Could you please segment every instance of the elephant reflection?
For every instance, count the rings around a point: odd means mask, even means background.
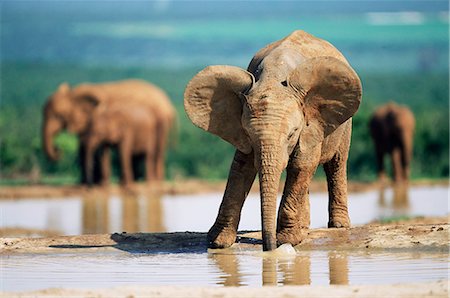
[[[131,232],[165,232],[161,194],[140,195],[139,196],[127,194],[118,197],[118,204],[116,204],[115,197],[111,197],[108,193],[99,191],[97,192],[90,192],[89,195],[82,200],[82,234],[101,234],[122,231]],[[116,216],[117,208],[119,205],[119,214],[122,216]]]
[[[402,183],[398,184],[395,184],[392,189],[392,197],[391,204],[387,203],[385,191],[386,191],[385,187],[381,186],[379,190],[379,199],[378,203],[380,207],[388,208],[394,212],[394,215],[402,215],[407,213],[409,206],[409,189],[407,184]]]
[[[263,285],[277,285],[277,264],[278,266],[278,270],[282,273],[282,277],[281,284],[286,285],[307,285],[311,284],[311,261],[309,255],[304,255],[300,256],[296,256],[294,260],[280,260],[268,258],[263,259]]]
[[[347,252],[340,252],[332,251],[328,253],[329,275],[329,281],[330,285],[348,285],[349,283],[348,272],[349,274]]]
[[[66,83],[61,84],[57,90],[49,97],[44,109],[43,134],[43,141],[44,149],[48,157],[53,160],[58,160],[60,155],[54,144],[54,137],[64,129],[79,136],[79,158],[81,169],[81,182],[90,184],[95,183],[107,183],[110,172],[109,150],[110,146],[118,146],[122,172],[122,182],[128,184],[132,178],[131,162],[132,156],[145,154],[147,161],[147,181],[152,178],[163,179],[164,175],[164,158],[167,137],[170,129],[173,125],[176,117],[175,110],[166,94],[159,88],[143,81],[135,80],[122,81],[98,84],[82,84],[72,88]]]
[[[110,201],[107,194],[102,192],[91,192],[87,197],[82,198],[82,234],[103,234],[110,233]]]
[[[130,233],[137,232],[165,232],[163,213],[163,208],[161,195],[157,194],[147,196],[145,195],[134,196],[136,195],[124,195],[121,200],[122,204],[122,230]]]
[[[275,286],[279,284],[286,285],[311,285],[311,255],[308,253],[290,258],[262,257],[262,284],[265,286]],[[208,256],[214,260],[218,267],[224,274],[218,283],[227,286],[240,286],[245,284],[242,282],[243,276],[239,269],[239,260],[235,253],[221,254],[223,253],[213,253]],[[330,285],[345,285],[349,283],[348,274],[349,274],[347,252],[340,252],[332,251],[328,253],[329,281]]]
[[[393,178],[396,183],[409,180],[410,171],[410,165],[412,157],[413,147],[413,138],[415,126],[415,121],[413,113],[405,106],[398,105],[394,103],[389,103],[378,108],[374,113],[369,124],[372,137],[374,142],[376,154],[378,178],[383,181],[385,177],[384,164],[384,155],[390,155],[393,169]]]
[[[301,256],[297,256],[292,260],[287,260],[272,258],[263,258],[263,264],[262,281],[263,285],[277,285],[279,282],[284,285],[307,285],[311,284],[311,259],[310,255],[305,255]],[[328,253],[329,277],[329,281],[330,285],[344,285],[348,284],[348,262],[346,252],[338,253],[333,251]],[[282,280],[278,282],[278,272],[282,272]]]
[[[209,254],[209,258],[213,259],[219,268],[225,275],[221,276],[221,280],[217,283],[225,286],[240,286],[244,285],[241,279],[241,275],[239,271],[239,263],[236,254],[232,253],[228,254],[217,253]]]

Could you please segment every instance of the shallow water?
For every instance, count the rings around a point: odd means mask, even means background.
[[[221,192],[212,194],[151,196],[125,197],[114,196],[110,197],[95,196],[83,197],[73,197],[61,199],[42,199],[36,198],[30,199],[0,200],[0,228],[20,228],[52,231],[61,235],[72,235],[121,232],[144,232],[207,231],[214,221],[222,198]],[[449,186],[439,186],[437,187],[413,187],[404,192],[395,191],[390,189],[380,192],[374,191],[349,194],[349,213],[353,225],[365,224],[374,220],[395,216],[443,216],[448,214],[449,210],[448,200]],[[259,193],[249,194],[243,209],[239,230],[260,230],[260,214]],[[310,197],[311,207],[311,228],[325,227],[327,223],[327,213],[328,195],[324,193],[312,193]]]
[[[181,253],[145,253],[121,250],[109,251],[72,251],[69,247],[56,254],[14,254],[1,256],[0,291],[22,291],[42,289],[53,287],[80,288],[106,288],[127,285],[252,286],[270,285],[387,284],[435,281],[448,279],[448,254],[440,252],[374,251],[330,251],[324,250],[302,251],[272,255],[257,250],[243,249],[236,246],[229,249],[206,251],[205,247],[195,247]],[[84,198],[0,200],[1,227],[17,227],[57,231],[61,234],[107,233],[125,231],[129,232],[176,231],[206,231],[214,220],[221,198],[221,194],[207,194],[203,195],[148,197],[88,197]],[[350,214],[353,224],[363,224],[373,220],[391,216],[438,216],[448,214],[448,187],[415,187],[402,194],[392,190],[387,190],[380,193],[374,191],[349,195]],[[259,229],[260,223],[258,194],[251,194],[245,204],[240,229]],[[312,227],[323,227],[327,221],[327,195],[323,193],[311,194]]]
[[[303,251],[291,256],[279,258],[263,257],[260,252],[250,251],[239,251],[216,253],[144,254],[133,254],[126,252],[119,251],[108,253],[74,253],[46,255],[22,255],[2,256],[2,269],[0,273],[1,291],[17,291],[34,290],[55,287],[78,288],[103,288],[130,285],[151,286],[156,285],[225,286],[297,285],[317,285],[340,284],[344,285],[379,284],[391,284],[405,282],[422,282],[448,279],[448,255],[441,253],[408,253],[404,252],[390,253],[373,253],[326,251]]]

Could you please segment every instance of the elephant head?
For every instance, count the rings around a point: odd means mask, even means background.
[[[44,150],[49,158],[53,160],[58,160],[60,155],[58,150],[54,144],[54,136],[65,129],[72,133],[79,135],[83,134],[88,127],[91,115],[98,104],[103,100],[104,96],[101,91],[90,85],[82,85],[71,89],[67,83],[63,83],[58,88],[49,98],[44,108],[43,139]]]
[[[210,66],[198,73],[190,82],[185,91],[185,109],[189,117],[195,125],[228,141],[240,151],[247,154],[253,151],[255,167],[259,172],[263,242],[263,250],[271,250],[276,248],[276,199],[281,173],[287,166],[291,154],[307,154],[320,146],[323,140],[357,111],[361,97],[361,84],[357,75],[348,64],[332,57],[317,57],[304,60],[281,76],[268,67],[261,66],[255,75],[238,67],[228,66]]]

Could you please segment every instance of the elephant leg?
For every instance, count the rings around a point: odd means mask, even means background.
[[[412,149],[409,147],[413,147],[407,143],[406,142],[402,148],[401,155],[401,162],[402,174],[403,178],[405,181],[409,180],[410,174],[410,165],[412,153]]]
[[[220,248],[231,246],[235,241],[242,208],[245,200],[255,179],[257,171],[254,165],[253,153],[247,155],[237,150],[231,166],[225,191],[219,210],[218,215],[214,224],[208,232],[208,239],[212,247]]]
[[[131,140],[128,139],[130,138],[124,138],[120,144],[119,145],[119,155],[121,167],[121,175],[122,173],[121,181],[123,185],[127,186],[131,184],[133,180],[132,160],[131,147]]]
[[[111,174],[111,148],[105,145],[102,149],[100,161],[101,165],[101,179],[100,183],[103,185],[108,185]]]
[[[304,167],[300,168],[295,168],[291,165],[289,165],[287,171],[287,176],[283,194],[278,213],[277,238],[278,244],[289,243],[293,245],[296,245],[306,238],[310,223],[309,185],[316,170]]]
[[[350,227],[350,221],[348,212],[347,195],[347,154],[342,154],[338,151],[332,159],[324,164],[324,168],[327,179],[329,199],[328,209],[329,215],[328,227],[340,228],[343,227],[347,228]]]
[[[402,180],[402,167],[401,156],[401,152],[400,148],[397,147],[393,149],[391,156],[393,172],[394,182],[397,183],[401,182]]]

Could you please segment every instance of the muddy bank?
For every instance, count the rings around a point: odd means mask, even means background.
[[[35,185],[21,186],[0,186],[0,199],[29,198],[56,198],[76,196],[82,196],[95,193],[106,193],[114,195],[148,193],[171,194],[191,194],[211,192],[224,192],[226,181],[183,180],[176,181],[165,181],[161,184],[147,185],[144,183],[136,183],[132,186],[128,188],[123,188],[118,185],[111,185],[103,187],[89,187],[77,185],[56,186],[39,184]],[[349,192],[361,192],[376,189],[380,189],[380,184],[373,182],[366,182],[348,181],[348,188]],[[448,179],[436,180],[428,180],[419,180],[411,181],[409,186],[422,186],[449,185]],[[310,192],[327,192],[327,184],[325,180],[314,180],[310,186]],[[251,192],[259,192],[259,185],[256,180],[252,187]],[[282,191],[284,184],[280,182],[280,192]]]
[[[295,248],[300,249],[334,249],[338,250],[347,249],[411,249],[441,251],[447,251],[449,247],[449,228],[448,217],[440,217],[427,221],[430,223],[420,223],[416,220],[393,224],[379,224],[375,223],[348,229],[315,229],[310,231],[306,240]],[[199,252],[207,250],[206,233],[192,232],[177,232],[175,233],[121,233],[94,235],[66,236],[60,236],[44,238],[0,238],[0,254],[23,253],[57,253],[69,250],[73,252],[77,250],[88,251],[111,250],[118,249],[133,252],[159,253],[164,252]],[[234,245],[229,249],[250,249],[261,250],[261,232],[240,232]]]

